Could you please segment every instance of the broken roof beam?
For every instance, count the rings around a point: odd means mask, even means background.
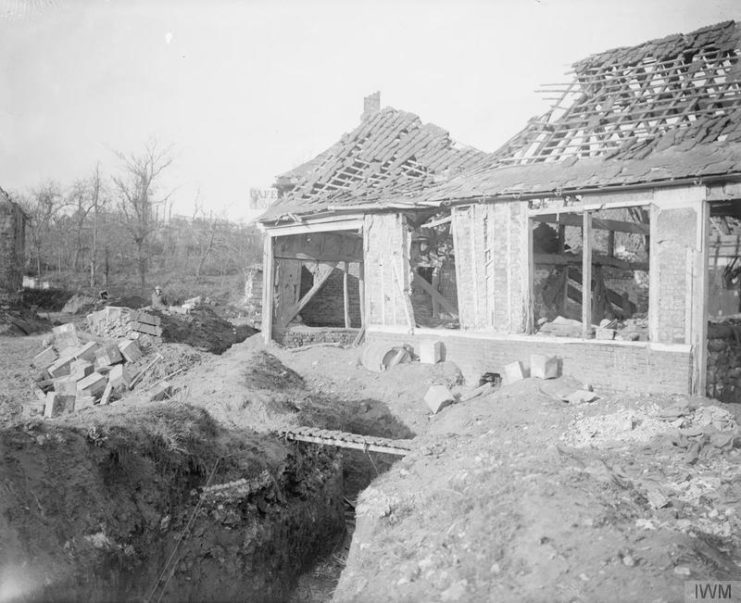
[[[592,223],[593,228],[604,230],[637,234],[647,236],[650,234],[650,228],[648,224],[643,224],[635,222],[628,222],[594,217]],[[578,214],[572,213],[556,213],[552,214],[543,214],[531,216],[534,221],[562,225],[580,227],[582,226],[582,219]]]

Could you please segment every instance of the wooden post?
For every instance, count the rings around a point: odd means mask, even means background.
[[[365,297],[364,274],[364,262],[359,262],[359,275],[358,279],[359,297],[359,303],[361,324],[361,328],[365,327],[366,323],[365,318]]]
[[[270,343],[272,339],[273,316],[274,280],[274,276],[273,237],[266,233],[264,241],[263,262],[263,298],[261,320],[261,326],[263,337],[265,343]]]
[[[608,251],[607,253],[608,257],[614,257],[615,245],[615,231],[609,231],[607,245],[608,243]]]
[[[582,267],[582,335],[584,339],[589,338],[592,320],[592,292],[591,288],[592,276],[592,214],[586,210],[583,214],[583,234]]]
[[[565,251],[565,225],[559,224],[558,229],[558,253],[561,254]]]
[[[440,267],[436,265],[433,269],[431,285],[433,290],[439,292],[440,276]],[[432,314],[433,318],[439,318],[439,303],[436,297],[432,296]]]
[[[342,263],[343,275],[343,294],[344,316],[345,328],[351,328],[351,324],[349,302],[349,263],[346,261]]]

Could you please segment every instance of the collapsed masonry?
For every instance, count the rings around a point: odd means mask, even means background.
[[[551,109],[491,155],[454,143],[446,132],[395,108],[377,109],[374,95],[359,126],[318,157],[278,178],[279,198],[259,220],[265,232],[263,307],[264,337],[284,340],[294,320],[335,267],[357,266],[360,325],[367,341],[418,347],[426,341],[444,338],[448,356],[473,379],[535,352],[561,356],[566,372],[606,390],[711,393],[707,323],[740,313],[741,211],[741,27],[727,21],[694,32],[600,53],[575,64],[571,82],[550,87],[557,96]],[[301,264],[314,271],[314,286],[302,296]],[[349,287],[342,289],[345,328],[356,328],[349,315]],[[741,392],[741,383],[722,386]]]
[[[50,418],[66,413],[78,411],[97,404],[105,405],[119,398],[127,391],[134,387],[158,357],[143,367],[139,364],[144,355],[136,340],[143,336],[150,338],[150,342],[161,342],[161,319],[157,316],[120,307],[108,307],[87,316],[89,332],[105,340],[81,342],[75,324],[70,323],[53,328],[54,342],[34,357],[32,364],[38,372],[35,377],[38,395],[45,402],[44,416]],[[172,386],[164,380],[150,397],[154,400],[166,399],[172,392]]]

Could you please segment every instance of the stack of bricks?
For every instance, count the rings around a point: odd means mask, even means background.
[[[119,395],[131,386],[133,375],[131,364],[137,362],[143,355],[136,342],[128,339],[106,343],[89,342],[82,344],[79,340],[74,325],[68,324],[53,328],[54,345],[47,347],[34,357],[32,364],[37,371],[36,380],[40,395],[44,396],[45,407],[43,416],[50,418],[98,404],[108,404],[114,395]]]
[[[161,343],[163,330],[161,326],[161,317],[140,311],[135,314],[135,318],[132,324],[133,331],[137,333],[151,336],[155,343]]]

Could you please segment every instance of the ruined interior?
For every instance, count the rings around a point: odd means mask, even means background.
[[[582,336],[633,341],[649,340],[648,325],[650,222],[648,208],[627,207],[539,214],[532,217],[533,289],[534,319],[537,332],[559,336]],[[581,335],[576,325],[557,320],[560,317],[582,322],[586,316],[582,308],[587,303],[591,305],[590,323],[585,325]],[[583,275],[586,267],[591,274],[591,288],[587,291],[583,286]]]

